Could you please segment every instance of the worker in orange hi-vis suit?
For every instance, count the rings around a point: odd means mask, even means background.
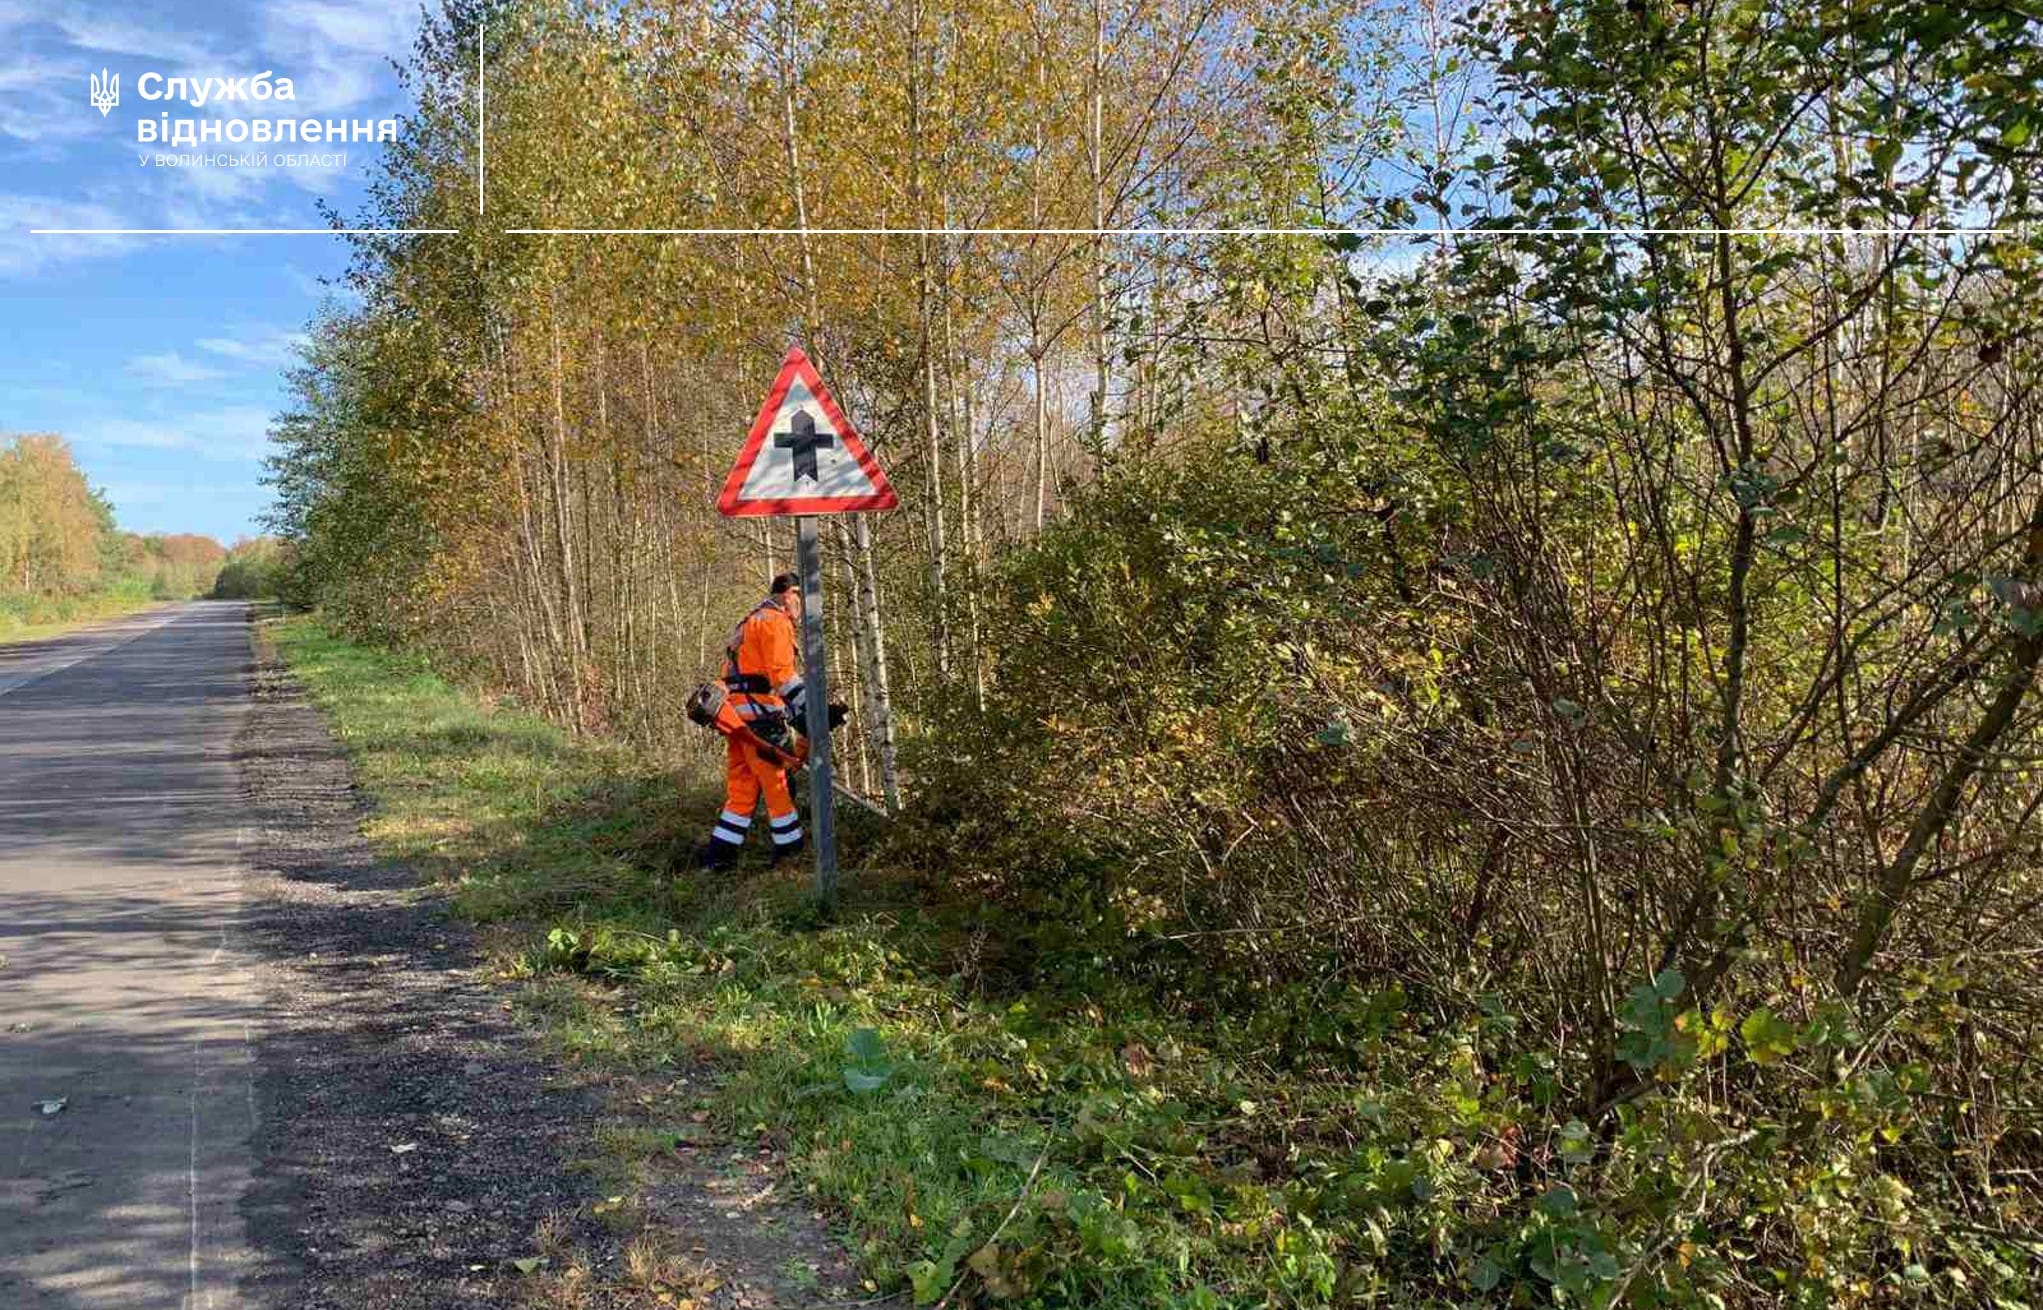
[[[730,704],[758,737],[774,747],[793,753],[795,725],[805,725],[804,683],[797,666],[797,627],[803,609],[797,576],[787,572],[772,579],[771,594],[738,624],[726,646],[724,681]],[[731,862],[741,850],[760,798],[764,798],[776,859],[791,856],[801,851],[805,839],[785,768],[736,736],[727,738],[726,792],[723,809],[705,846],[698,852],[698,864],[714,868]],[[832,704],[829,717],[833,729],[843,719],[844,709]]]

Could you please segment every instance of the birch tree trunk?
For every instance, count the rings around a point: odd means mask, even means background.
[[[918,318],[927,492],[924,514],[928,545],[933,651],[939,684],[948,684],[951,676],[940,416],[933,321],[940,293],[928,226],[924,103],[928,93],[928,65],[923,46],[924,0],[912,0],[909,13],[909,73],[907,105],[910,146],[910,205],[920,231],[916,239]]]
[[[882,611],[871,547],[869,524],[865,515],[853,515],[854,532],[859,570],[859,596],[869,620],[867,686],[884,797],[888,810],[899,810],[901,803],[894,722],[890,711],[889,679],[884,626],[878,621]]]
[[[966,658],[971,665],[975,704],[983,711],[985,698],[977,588],[980,553],[975,508],[973,434],[974,430],[972,380],[969,363],[962,358],[957,344],[952,303],[946,299],[944,317],[945,355],[949,393],[954,411],[953,424],[959,512],[959,536],[963,555],[964,589],[966,616]]]
[[[1032,366],[1034,452],[1035,479],[1034,483],[1032,528],[1039,534],[1044,524],[1049,473],[1049,435],[1044,357],[1046,348],[1042,340],[1040,318],[1031,322],[1030,354]]]
[[[586,640],[581,599],[577,583],[570,527],[571,499],[567,484],[566,435],[563,364],[557,318],[552,325],[552,390],[554,421],[549,431],[548,471],[552,503],[557,575],[563,595],[564,616],[571,681],[571,720],[578,731],[585,727],[583,712]]]
[[[1108,309],[1105,230],[1108,214],[1106,199],[1103,141],[1105,44],[1102,0],[1091,0],[1092,40],[1090,80],[1091,84],[1088,158],[1093,204],[1091,343],[1096,376],[1088,416],[1088,441],[1095,455],[1104,449],[1109,388],[1111,381],[1107,337]]]
[[[1032,373],[1035,482],[1033,497],[1032,528],[1039,534],[1044,523],[1049,472],[1049,446],[1044,358],[1047,348],[1043,333],[1048,281],[1054,274],[1038,269],[1036,283],[1029,288],[1029,353]],[[1034,74],[1037,104],[1030,168],[1030,180],[1032,225],[1039,229],[1044,225],[1042,160],[1045,147],[1044,100],[1047,93],[1044,40],[1040,24],[1037,29]]]
[[[860,582],[858,593],[862,625],[868,633],[869,665],[865,672],[867,697],[878,747],[884,792],[889,809],[899,808],[900,798],[883,623],[866,514],[853,515]],[[821,365],[815,335],[821,316],[797,130],[794,64],[797,41],[792,12],[783,18],[783,55],[780,68],[785,149],[792,196],[796,209],[797,233],[805,306],[802,336],[810,352]]]

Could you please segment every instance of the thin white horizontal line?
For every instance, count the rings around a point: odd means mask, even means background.
[[[518,228],[502,230],[514,235],[778,236],[1072,236],[1076,237],[1227,236],[1282,236],[1435,239],[1445,237],[1552,236],[1869,236],[1951,236],[2006,235],[2007,229],[1984,227],[1884,228],[1794,227],[1586,227],[1582,228],[1468,227],[1438,229],[1309,227],[1164,227],[1072,228],[836,227],[820,228],[686,227],[678,228]]]
[[[1170,236],[1271,236],[1435,239],[1446,237],[1551,236],[1785,236],[1826,237],[2007,235],[2008,229],[1981,227],[1891,228],[1782,227],[1596,227],[1553,229],[1514,227],[1425,229],[1387,228],[1220,228],[1216,227],[1004,228],[835,227],[806,229],[747,227],[693,227],[685,228],[515,228],[502,231],[515,235],[781,236],[1058,236],[1147,237]],[[133,228],[31,228],[32,235],[115,236],[227,236],[460,235],[459,229],[306,228],[202,229]]]
[[[421,235],[434,234],[459,235],[458,229],[298,228],[266,228],[244,229],[208,228],[194,229],[140,228],[58,228],[54,229],[30,229],[33,235],[107,236],[128,235],[168,236],[173,235],[216,236],[266,235],[271,236],[317,235],[322,236],[345,235]]]

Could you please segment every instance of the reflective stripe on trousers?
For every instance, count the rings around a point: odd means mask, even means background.
[[[799,814],[794,803],[786,772],[748,744],[734,738],[727,738],[726,794],[722,813],[710,840],[741,846],[751,823],[751,817],[760,800],[764,799],[776,847],[800,840]],[[733,816],[742,816],[742,823],[732,823]]]

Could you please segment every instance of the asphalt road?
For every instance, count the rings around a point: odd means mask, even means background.
[[[0,1305],[17,1310],[76,1310],[102,1306],[226,1310],[239,1304],[234,1285],[252,1258],[238,1202],[249,1186],[256,1113],[254,1047],[258,1010],[252,966],[239,938],[245,810],[234,765],[234,736],[248,711],[249,641],[243,604],[199,602],[162,610],[82,634],[0,651],[0,1040]]]
[[[595,1281],[587,1305],[613,1305],[601,1288],[632,1284],[634,1229],[597,1218],[596,1125],[614,1115],[605,1076],[551,1059],[519,1023],[474,930],[411,867],[378,858],[359,828],[365,809],[344,753],[274,653],[252,651],[245,605],[193,603],[48,642],[0,648],[0,1196],[0,1310],[512,1310],[534,1304],[533,1257],[579,1268]],[[770,1163],[689,1147],[644,1169],[643,1212],[661,1249],[679,1243],[722,1286],[698,1299],[705,1310],[845,1303],[853,1268],[798,1197],[775,1199]],[[626,1115],[651,1127],[689,1098],[697,1070],[668,1070],[658,1080],[627,1084]]]

